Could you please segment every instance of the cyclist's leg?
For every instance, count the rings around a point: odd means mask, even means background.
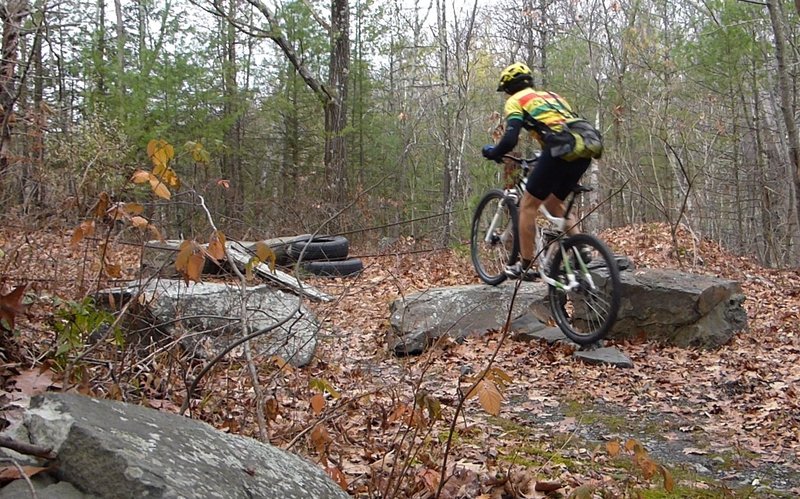
[[[536,227],[536,213],[542,201],[536,198],[526,191],[523,195],[520,205],[519,221],[520,251],[521,258],[523,261],[523,267],[530,264],[533,258],[534,248],[534,238]]]
[[[557,186],[553,188],[552,195],[545,200],[545,206],[550,213],[555,216],[562,217],[564,213],[564,204],[563,202],[591,164],[591,159],[582,159],[571,161],[567,161],[560,159],[554,160],[558,163],[560,177]],[[579,233],[576,220],[573,213],[567,219],[567,234],[572,235]]]
[[[534,250],[534,240],[536,229],[536,218],[539,207],[553,192],[560,184],[562,174],[559,170],[559,160],[551,156],[549,149],[545,149],[541,153],[535,166],[530,172],[526,182],[526,189],[520,207],[519,221],[520,243],[520,255],[525,263],[532,261]]]

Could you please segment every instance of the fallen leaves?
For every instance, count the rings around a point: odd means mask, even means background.
[[[468,391],[470,401],[452,436],[452,448],[441,497],[491,497],[508,482],[492,483],[499,472],[521,487],[524,474],[529,473],[527,496],[540,497],[549,492],[538,488],[550,484],[565,496],[590,497],[608,484],[594,481],[593,473],[606,473],[609,461],[623,459],[633,462],[639,484],[668,487],[677,486],[669,470],[636,446],[626,447],[626,425],[621,426],[617,440],[605,442],[605,452],[556,446],[555,437],[587,424],[579,417],[558,417],[564,400],[597,400],[624,408],[631,419],[651,414],[675,414],[693,421],[681,426],[680,442],[697,437],[754,453],[753,461],[782,463],[797,450],[797,423],[789,418],[799,412],[797,387],[800,382],[800,327],[797,322],[797,272],[767,270],[723,252],[711,242],[701,241],[696,250],[705,265],[688,270],[714,273],[742,281],[751,328],[717,351],[698,352],[643,343],[623,343],[619,346],[634,360],[634,369],[624,371],[575,364],[567,352],[538,343],[505,342],[491,375],[476,383],[478,375],[463,376],[461,372],[481,373],[499,337],[496,332],[460,343],[445,341],[422,356],[398,359],[386,351],[387,316],[392,300],[419,290],[477,282],[467,259],[450,251],[404,254],[412,243],[399,241],[396,254],[366,259],[364,272],[356,279],[309,279],[309,283],[340,298],[330,304],[312,304],[323,330],[313,365],[296,370],[280,358],[265,359],[258,369],[271,384],[264,406],[273,444],[283,446],[297,438],[292,449],[317,460],[330,476],[352,494],[366,496],[371,487],[404,468],[403,452],[422,449],[408,469],[410,484],[401,497],[423,497],[439,484],[442,454],[459,391]],[[1,245],[7,261],[21,262],[15,278],[24,279],[34,268],[38,277],[51,278],[58,293],[74,293],[83,267],[99,271],[104,265],[96,251],[72,255],[68,248],[71,234],[29,233],[30,251],[18,252],[19,242]],[[232,365],[209,376],[204,406],[196,408],[198,417],[228,431],[256,435],[253,389],[240,366]],[[620,228],[608,241],[625,245],[622,253],[637,255],[638,265],[674,266],[667,244],[658,252],[640,251],[636,245],[666,237],[654,229]],[[188,244],[180,258],[186,272],[199,278],[202,252],[217,257],[225,236],[221,233],[210,236],[208,250],[199,243]],[[9,387],[32,393],[47,389],[52,380],[25,370]],[[115,255],[123,273],[138,266],[137,248],[120,248]],[[720,449],[683,445],[676,452],[697,459]],[[148,405],[173,412],[177,402],[149,397]],[[41,333],[20,318],[16,327],[29,336]],[[571,455],[571,470],[548,459]],[[271,254],[255,249],[258,260],[271,263]],[[131,218],[138,217],[135,206],[124,208]],[[547,451],[545,455],[523,452],[533,447]],[[520,458],[511,465],[512,453]],[[410,389],[419,380],[420,390]],[[16,234],[5,237],[21,240]]]
[[[24,292],[27,287],[26,283],[21,285],[17,286],[7,294],[0,293],[0,330],[13,331],[15,326],[15,322],[17,315],[24,313],[24,307],[22,303],[24,296]]]

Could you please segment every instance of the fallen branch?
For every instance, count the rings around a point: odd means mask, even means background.
[[[44,458],[44,459],[53,460],[57,458],[57,454],[51,448],[18,441],[4,435],[0,435],[0,447],[8,448],[19,453]]]

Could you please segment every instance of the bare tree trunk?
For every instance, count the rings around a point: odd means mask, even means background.
[[[227,19],[222,20],[224,27],[222,43],[224,51],[223,62],[223,81],[225,98],[222,112],[231,124],[227,131],[225,140],[227,147],[222,157],[222,172],[230,181],[231,188],[226,201],[225,210],[226,215],[241,222],[244,191],[241,158],[241,123],[239,99],[239,90],[237,82],[238,64],[236,46],[236,28],[230,20],[235,19],[238,11],[238,0],[229,0],[228,7]]]
[[[3,24],[2,59],[0,59],[0,178],[4,178],[10,164],[13,118],[13,111],[18,95],[18,83],[19,77],[17,73],[18,53],[22,20],[29,14],[28,0],[10,0],[4,5],[0,5],[0,18]]]
[[[27,213],[32,205],[40,203],[43,199],[43,183],[39,181],[44,161],[44,133],[46,125],[46,117],[47,111],[44,102],[44,69],[42,59],[42,36],[44,21],[44,0],[37,0],[34,18],[37,29],[31,52],[33,67],[33,90],[31,116],[31,130],[28,134],[31,138],[29,159],[26,163],[26,170],[23,177],[23,203]]]
[[[331,195],[330,200],[337,206],[341,206],[346,198],[348,187],[346,138],[344,134],[347,123],[347,109],[350,54],[349,31],[349,7],[348,0],[332,0],[331,13],[331,51],[329,81],[330,88],[334,91],[334,97],[325,103],[325,154],[326,176]]]
[[[780,94],[781,108],[788,136],[788,150],[794,186],[794,208],[797,226],[800,226],[800,138],[794,117],[796,109],[790,90],[791,83],[786,64],[786,37],[783,24],[784,15],[782,11],[781,4],[778,0],[768,0],[767,5],[775,38],[775,55],[777,63],[778,79]]]
[[[439,68],[439,76],[442,86],[442,95],[440,117],[442,122],[443,174],[443,229],[441,235],[441,241],[443,245],[448,245],[452,229],[452,218],[450,214],[453,210],[454,200],[454,182],[456,174],[453,168],[452,130],[450,130],[451,93],[449,71],[449,53],[447,34],[447,13],[445,0],[436,0],[437,28]]]
[[[124,98],[125,90],[124,80],[123,76],[125,71],[125,48],[126,36],[122,9],[121,0],[114,0],[116,18],[117,50],[117,70],[116,93],[117,97],[120,101]]]

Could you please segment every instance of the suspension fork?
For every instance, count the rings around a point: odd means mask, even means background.
[[[492,241],[491,239],[497,228],[499,224],[502,217],[503,210],[505,209],[506,204],[511,199],[506,194],[500,202],[493,217],[489,227],[484,237],[484,242],[491,243]]]

